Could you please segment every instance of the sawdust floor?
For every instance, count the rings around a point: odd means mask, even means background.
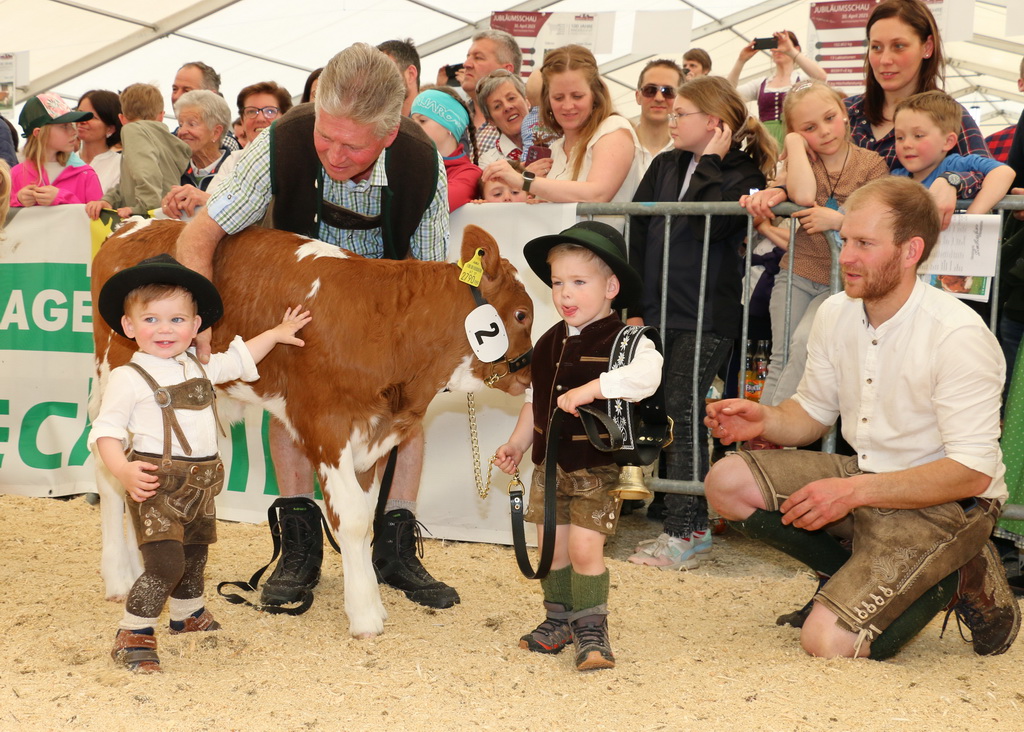
[[[936,620],[896,658],[888,663],[812,659],[800,651],[796,629],[775,627],[773,618],[804,603],[814,582],[798,565],[731,533],[716,538],[712,561],[686,574],[638,568],[625,561],[637,540],[654,536],[658,529],[641,514],[627,517],[609,550],[612,579],[612,633],[617,669],[580,675],[571,665],[571,652],[548,657],[519,650],[516,639],[539,621],[540,587],[519,575],[510,549],[488,545],[427,541],[427,567],[461,592],[462,605],[436,612],[412,604],[394,590],[382,588],[389,615],[384,636],[366,642],[349,638],[343,606],[340,558],[329,556],[313,608],[303,616],[267,615],[214,598],[216,581],[246,578],[270,556],[267,526],[223,523],[208,566],[208,604],[225,629],[215,633],[173,636],[157,631],[164,674],[140,677],[115,667],[108,654],[122,607],[104,600],[99,571],[99,511],[81,499],[62,501],[0,495],[0,580],[0,730],[370,730],[582,730],[1024,730],[1024,646],[1020,642],[1003,657],[978,658],[952,628],[941,640]]]

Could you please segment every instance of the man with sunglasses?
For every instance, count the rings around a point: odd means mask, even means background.
[[[654,157],[660,153],[673,149],[668,127],[668,115],[671,110],[677,87],[684,81],[684,73],[680,66],[670,59],[655,59],[646,64],[639,77],[636,100],[642,110],[636,126],[636,132],[642,148],[641,177],[646,171]]]
[[[443,261],[447,253],[448,223],[447,176],[435,146],[417,124],[401,116],[406,87],[395,63],[381,51],[359,42],[331,58],[320,77],[315,102],[298,106],[278,118],[274,111],[287,103],[271,93],[239,97],[239,108],[249,134],[249,124],[270,126],[263,134],[253,134],[230,177],[221,184],[180,235],[176,249],[178,261],[212,279],[213,257],[218,244],[227,236],[270,217],[270,226],[318,239],[367,257]],[[262,588],[261,604],[279,606],[301,601],[319,582],[323,548],[320,513],[314,502],[313,468],[282,422],[271,419],[269,441],[281,496],[276,505],[280,521],[281,555],[276,568]],[[457,591],[429,575],[416,556],[417,521],[413,513],[418,493],[424,446],[422,431],[399,446],[394,478],[372,557],[380,581],[403,591],[413,602],[443,609],[460,601]],[[209,359],[210,339],[204,333],[197,337],[197,353],[202,361]]]

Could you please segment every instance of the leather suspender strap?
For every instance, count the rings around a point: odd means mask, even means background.
[[[158,384],[147,371],[133,361],[126,364],[133,368],[143,379],[152,390],[157,404],[161,409],[164,430],[163,449],[163,460],[167,461],[171,460],[171,432],[173,431],[186,455],[190,457],[192,450],[174,414],[169,392]]]
[[[619,465],[649,465],[658,459],[662,448],[672,441],[672,425],[665,409],[664,378],[654,394],[634,404],[620,399],[608,400],[608,417],[617,424],[623,440],[619,447],[604,449],[591,435],[589,428],[587,433],[593,446],[600,450],[613,452],[613,461]],[[617,337],[609,359],[609,371],[628,364],[633,360],[641,338],[645,336],[651,340],[658,351],[662,352],[661,341],[657,330],[649,326],[626,326]],[[581,410],[581,418],[585,411],[593,416],[594,409]],[[588,417],[584,417],[584,426],[588,421]]]
[[[215,421],[221,433],[224,437],[228,436],[219,418],[219,414],[217,408],[217,393],[214,388],[213,393],[212,405]],[[205,369],[199,359],[190,351],[185,351],[186,354],[200,370],[203,378],[208,379]]]

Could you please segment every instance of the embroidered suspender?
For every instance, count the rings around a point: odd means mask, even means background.
[[[172,430],[186,456],[192,456],[192,449],[174,413],[174,409],[200,410],[212,405],[215,421],[219,422],[214,389],[200,361],[190,352],[185,353],[199,369],[203,377],[190,379],[178,384],[167,387],[160,386],[146,370],[136,363],[130,361],[127,365],[133,368],[153,391],[156,403],[160,407],[163,421],[163,450],[162,459],[167,463],[171,461]]]

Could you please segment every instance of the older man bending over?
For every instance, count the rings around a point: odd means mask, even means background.
[[[915,270],[937,241],[940,219],[929,193],[917,183],[885,177],[863,187],[847,200],[841,257],[845,291],[825,301],[815,320],[808,349],[807,368],[796,395],[774,408],[739,399],[709,405],[705,424],[725,443],[762,437],[782,445],[805,445],[819,438],[841,414],[844,438],[857,450],[853,457],[790,450],[743,452],[719,461],[705,479],[708,500],[737,529],[804,562],[819,574],[821,586],[802,624],[801,645],[810,654],[827,657],[890,658],[942,609],[952,612],[972,630],[974,651],[982,656],[1006,652],[1019,632],[1020,612],[989,536],[1007,494],[999,444],[999,404],[1005,366],[997,341],[977,315],[953,297],[919,281]],[[839,539],[853,539],[851,552]]]
[[[272,226],[310,236],[369,257],[406,258],[443,261],[446,255],[448,231],[447,180],[441,159],[432,143],[416,124],[400,116],[406,87],[392,59],[369,45],[358,43],[337,54],[326,66],[320,78],[315,104],[299,104],[246,146],[234,171],[180,235],[177,254],[180,262],[212,278],[212,261],[217,245],[224,238],[264,219],[272,199]],[[270,446],[281,495],[281,558],[262,590],[262,603],[278,606],[301,599],[319,580],[322,557],[321,517],[309,500],[313,497],[312,467],[280,421],[274,419],[270,427]],[[433,607],[449,607],[460,601],[456,590],[428,575],[416,555],[417,522],[413,513],[422,469],[423,437],[421,432],[400,445],[394,481],[380,532],[375,537],[373,560],[381,581],[402,590],[413,601]],[[197,345],[201,358],[209,358],[209,335]],[[389,226],[382,226],[385,205]]]

